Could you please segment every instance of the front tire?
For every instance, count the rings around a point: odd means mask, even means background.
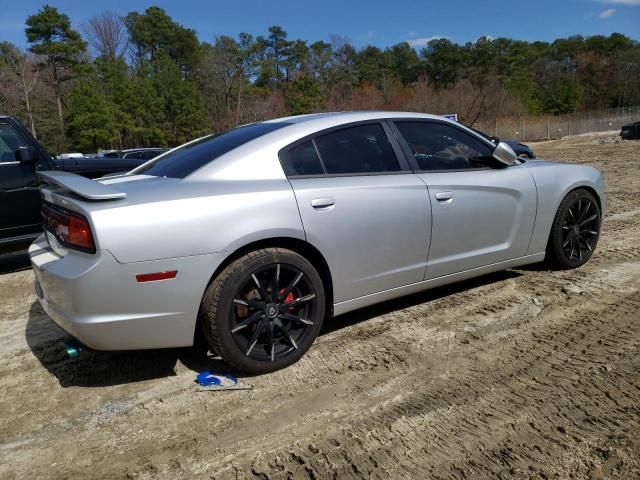
[[[290,250],[279,248],[267,248],[251,252],[233,261],[214,279],[205,292],[200,311],[202,327],[210,348],[234,368],[249,373],[267,373],[281,369],[298,361],[310,347],[320,331],[324,317],[325,299],[323,284],[319,275],[310,262],[300,255]]]
[[[571,192],[564,198],[559,207],[553,222],[547,248],[547,258],[553,265],[563,269],[568,269],[580,267],[590,259],[596,247],[599,238],[601,226],[601,213],[599,205],[595,197],[588,191],[584,189],[578,189]]]

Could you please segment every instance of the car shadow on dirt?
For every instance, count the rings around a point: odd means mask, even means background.
[[[384,302],[360,309],[325,321],[322,329],[320,335],[327,334],[337,330],[369,320],[376,317],[424,303],[482,286],[514,278],[520,277],[523,274],[513,270],[507,270],[485,275],[456,283],[435,288]]]
[[[45,369],[57,378],[62,387],[100,387],[132,383],[154,379],[175,376],[178,361],[195,373],[207,370],[232,374],[239,376],[240,372],[235,371],[218,357],[213,357],[203,348],[177,348],[167,349],[103,352],[83,348],[77,358],[70,358],[65,351],[64,342],[73,339],[70,335],[55,324],[36,301],[31,305],[25,333],[28,346],[34,355]]]
[[[31,307],[26,328],[26,341],[33,354],[47,371],[56,377],[62,387],[100,387],[125,384],[166,377],[175,376],[178,361],[195,373],[207,370],[223,373],[231,373],[240,378],[247,378],[253,376],[236,371],[218,357],[213,357],[202,348],[185,348],[111,352],[81,351],[79,357],[71,358],[66,353],[63,342],[72,338],[49,318],[37,301]],[[360,323],[381,315],[431,301],[481,286],[521,276],[517,271],[504,271],[418,293],[365,308],[326,321],[320,335],[324,335],[346,327]]]

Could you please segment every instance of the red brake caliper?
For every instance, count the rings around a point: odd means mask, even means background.
[[[295,300],[295,297],[292,292],[288,292],[290,293],[283,299],[283,303],[289,303]],[[278,292],[280,296],[285,290],[286,289],[282,289]],[[289,309],[291,311],[292,309],[293,308]]]

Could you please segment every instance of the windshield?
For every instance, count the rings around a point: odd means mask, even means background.
[[[218,135],[210,135],[184,145],[133,171],[132,173],[175,178],[184,178],[196,170],[232,150],[254,139],[288,125],[285,121],[274,123],[257,123],[240,127]]]

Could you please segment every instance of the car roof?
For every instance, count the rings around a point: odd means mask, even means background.
[[[416,112],[380,111],[365,111],[327,112],[292,116],[279,118],[266,121],[263,123],[283,122],[293,124],[330,122],[347,123],[368,120],[372,120],[388,118],[416,118],[435,119],[442,120],[444,117],[436,115]]]
[[[281,127],[251,140],[231,150],[209,163],[203,166],[188,176],[195,179],[214,178],[256,180],[283,177],[282,169],[277,159],[279,150],[299,140],[318,133],[324,130],[354,123],[398,118],[411,119],[436,120],[443,123],[449,123],[469,132],[485,143],[489,142],[463,125],[441,116],[430,114],[411,112],[369,111],[354,111],[352,112],[331,112],[278,118],[258,123],[280,123]]]
[[[412,112],[382,111],[351,111],[347,112],[329,112],[285,117],[269,120],[261,123],[283,123],[285,127],[266,134],[263,138],[271,142],[276,142],[280,139],[290,141],[327,129],[352,123],[397,118],[410,118],[432,120],[436,120],[453,124],[467,128],[462,125],[441,116],[431,114]],[[251,142],[255,144],[261,142],[261,137]]]

